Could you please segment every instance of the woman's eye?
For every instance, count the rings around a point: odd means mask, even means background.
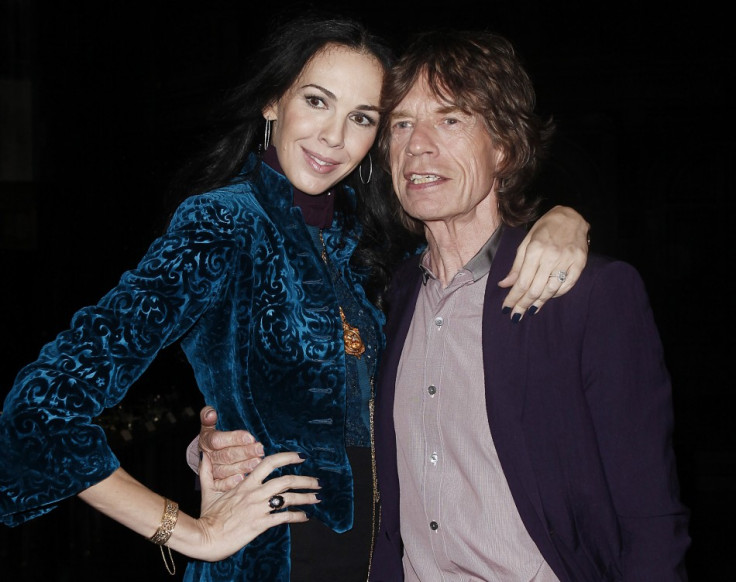
[[[305,97],[308,104],[313,107],[318,108],[323,108],[326,106],[323,98],[318,96],[313,95],[309,95]]]
[[[358,114],[354,114],[353,119],[358,125],[365,126],[372,126],[376,125],[376,121],[371,117],[365,114],[361,113],[356,113]]]

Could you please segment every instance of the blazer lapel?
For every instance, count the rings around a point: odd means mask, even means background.
[[[398,542],[399,536],[399,490],[396,443],[393,419],[393,411],[398,365],[414,312],[421,283],[421,275],[418,265],[418,257],[414,257],[403,265],[393,278],[393,287],[389,296],[389,305],[386,327],[386,347],[380,361],[375,403],[375,443],[377,468],[380,487],[381,511],[381,527],[388,539]]]
[[[517,248],[526,232],[519,228],[506,228],[493,261],[487,284],[483,312],[483,359],[485,382],[487,416],[497,453],[522,520],[535,541],[539,544],[541,539],[549,540],[544,513],[535,475],[526,448],[524,426],[524,406],[527,395],[527,385],[526,376],[533,350],[529,343],[532,316],[527,315],[518,323],[511,322],[508,314],[502,314],[502,303],[509,289],[498,287],[498,282],[510,271]]]

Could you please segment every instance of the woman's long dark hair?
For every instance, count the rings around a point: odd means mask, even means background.
[[[289,90],[310,60],[323,48],[331,44],[343,46],[375,57],[387,72],[393,62],[393,53],[385,42],[369,32],[362,24],[348,18],[324,18],[314,15],[304,15],[286,22],[274,29],[251,59],[243,82],[229,91],[221,102],[215,106],[209,126],[205,146],[198,156],[194,157],[179,177],[179,191],[188,195],[209,191],[227,184],[239,173],[245,160],[250,153],[257,151],[264,134],[265,121],[262,112],[265,107],[277,101]]]
[[[259,150],[263,138],[265,121],[261,110],[278,100],[289,90],[311,58],[327,45],[340,45],[375,57],[387,72],[394,62],[393,52],[386,42],[368,31],[361,23],[349,18],[328,18],[312,13],[294,18],[274,28],[261,47],[253,56],[245,80],[227,93],[222,101],[214,107],[204,147],[179,172],[171,185],[176,198],[207,192],[228,184],[238,175],[248,155]],[[395,213],[388,213],[381,196],[387,193],[381,189],[391,188],[390,181],[381,167],[373,149],[373,176],[369,184],[363,184],[355,170],[344,182],[356,190],[358,202],[356,210],[338,202],[344,197],[337,197],[337,208],[346,228],[351,228],[357,219],[363,226],[363,235],[352,259],[355,265],[369,270],[371,275],[366,285],[366,291],[370,299],[379,306],[393,266],[416,241],[395,220]],[[369,165],[364,162],[364,177]]]

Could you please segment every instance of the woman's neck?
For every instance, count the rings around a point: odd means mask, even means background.
[[[321,228],[327,228],[332,224],[334,211],[334,194],[332,190],[316,195],[311,195],[303,192],[292,185],[293,195],[293,206],[300,208],[307,225],[314,226]],[[276,171],[283,175],[285,175],[279,163],[277,154],[274,146],[270,146],[263,155],[263,162]]]

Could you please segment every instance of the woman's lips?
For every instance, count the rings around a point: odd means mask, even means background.
[[[320,174],[328,174],[335,170],[340,164],[338,161],[320,156],[308,150],[303,149],[305,159],[310,167],[316,172]]]

